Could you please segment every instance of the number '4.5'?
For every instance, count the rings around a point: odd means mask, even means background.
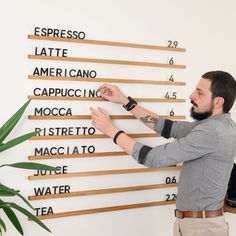
[[[170,93],[172,92],[168,92],[165,94],[165,98],[168,99],[176,99],[177,97],[177,92],[174,92]]]

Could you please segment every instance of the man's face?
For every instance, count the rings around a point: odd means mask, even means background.
[[[207,118],[211,116],[213,112],[214,108],[214,105],[212,97],[212,93],[210,89],[211,85],[211,81],[207,79],[201,79],[197,85],[195,90],[194,91],[190,96],[191,102],[193,104],[191,108],[191,117],[197,120],[202,120]]]

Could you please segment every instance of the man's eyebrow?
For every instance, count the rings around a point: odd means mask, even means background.
[[[196,88],[197,91],[203,92],[204,91],[199,88]]]

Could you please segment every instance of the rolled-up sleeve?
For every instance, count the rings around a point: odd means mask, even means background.
[[[158,167],[174,165],[180,163],[196,159],[208,154],[214,152],[216,146],[218,141],[218,136],[215,128],[206,124],[202,124],[195,127],[190,134],[185,137],[179,139],[165,144],[154,147],[153,148],[143,144],[139,143],[135,143],[132,154],[135,160],[144,165],[150,167]]]
[[[158,133],[163,137],[168,139],[169,138],[174,138],[176,139],[184,137],[190,133],[196,126],[199,123],[195,121],[194,122],[182,121],[174,121],[167,119],[164,118],[166,117],[161,116],[154,131]]]

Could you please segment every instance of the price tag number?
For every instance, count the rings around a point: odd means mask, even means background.
[[[174,63],[174,58],[172,57],[169,61],[169,65],[173,65]]]
[[[178,41],[176,41],[168,40],[168,47],[173,48],[177,48],[178,44]]]
[[[173,184],[177,182],[176,177],[174,176],[172,177],[166,177],[165,182],[167,184]]]
[[[170,116],[174,116],[174,114],[175,114],[173,109],[172,109],[169,114]],[[175,166],[176,166],[176,165],[175,164]]]
[[[174,82],[174,78],[173,73],[169,78],[168,80],[172,82]]]
[[[177,92],[168,92],[165,94],[165,98],[168,99],[176,99],[177,97]]]
[[[166,194],[166,201],[173,201],[177,199],[177,195],[175,194]]]

